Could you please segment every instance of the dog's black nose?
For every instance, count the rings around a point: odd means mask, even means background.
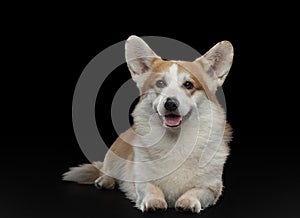
[[[178,108],[179,104],[179,101],[175,98],[167,98],[165,103],[164,105],[165,109],[167,109],[169,111],[174,111]]]

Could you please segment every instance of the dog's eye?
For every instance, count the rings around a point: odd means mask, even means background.
[[[159,88],[165,88],[163,87],[167,86],[166,82],[163,80],[159,80],[156,82],[156,86]]]
[[[183,85],[186,89],[190,89],[194,88],[194,86],[192,82],[188,81],[187,81],[183,83]]]

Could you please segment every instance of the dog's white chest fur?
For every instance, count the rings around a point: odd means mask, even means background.
[[[224,164],[229,151],[220,136],[223,134],[222,122],[215,122],[213,131],[205,125],[207,117],[194,117],[192,113],[190,121],[186,122],[179,131],[164,132],[163,136],[157,144],[148,147],[148,142],[146,136],[139,146],[134,149],[135,157],[135,161],[142,163],[134,165],[134,173],[136,181],[141,182],[150,182],[160,188],[164,194],[166,200],[170,206],[175,204],[175,202],[183,193],[195,187],[213,188],[222,186],[221,181],[221,177]],[[200,159],[207,157],[207,154],[211,158],[205,163]],[[157,132],[149,138],[157,138],[160,131]],[[200,126],[198,122],[203,122]],[[156,130],[161,127],[155,127]],[[214,153],[208,153],[212,151]]]

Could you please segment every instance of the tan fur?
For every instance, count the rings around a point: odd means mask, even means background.
[[[116,141],[113,144],[109,150],[118,156],[126,160],[132,161],[133,159],[133,151],[132,146],[122,139],[123,138],[127,139],[128,141],[131,140],[132,136],[132,133],[133,129],[129,129],[122,134],[122,138],[118,137]]]
[[[165,71],[169,69],[172,64],[172,61],[166,61],[159,58],[155,58],[152,63],[151,70],[152,73],[160,73]]]

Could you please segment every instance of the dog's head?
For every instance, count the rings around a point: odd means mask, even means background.
[[[151,105],[151,111],[144,111],[147,113],[151,112],[159,115],[164,126],[172,128],[180,126],[181,123],[188,119],[193,111],[199,109],[199,106],[202,102],[215,101],[215,93],[218,87],[222,85],[231,67],[233,56],[233,48],[230,42],[224,41],[217,44],[205,54],[192,62],[163,60],[140,38],[136,36],[130,36],[126,42],[125,49],[126,60],[132,77],[140,91],[141,101],[147,101],[146,105]]]

